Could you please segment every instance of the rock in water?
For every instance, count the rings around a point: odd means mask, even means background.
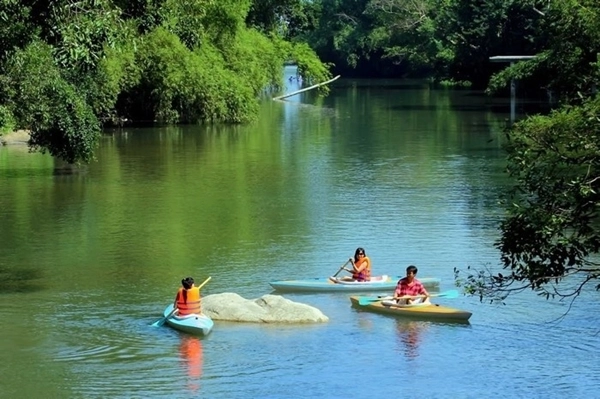
[[[318,309],[309,305],[292,301],[278,295],[265,295],[257,299],[246,299],[235,293],[222,293],[218,294],[208,295],[202,298],[202,309],[203,313],[215,320],[242,322],[269,323],[317,323],[326,322],[330,319]]]

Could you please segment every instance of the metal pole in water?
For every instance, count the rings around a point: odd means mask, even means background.
[[[510,108],[510,120],[511,124],[514,123],[515,119],[516,109],[516,83],[514,78],[511,79],[510,88],[511,99]],[[511,61],[510,66],[514,65]]]

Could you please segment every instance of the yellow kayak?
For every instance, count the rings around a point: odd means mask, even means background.
[[[403,305],[393,304],[392,302],[383,300],[364,300],[368,297],[355,296],[351,296],[350,299],[353,306],[359,309],[371,311],[377,313],[387,314],[391,315],[429,320],[461,321],[464,322],[468,321],[472,314],[471,312],[430,303],[407,305]]]

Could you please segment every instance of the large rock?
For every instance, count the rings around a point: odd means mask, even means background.
[[[326,322],[330,319],[322,313],[319,309],[305,304],[294,302],[277,295],[265,295],[260,298],[251,300],[245,299],[239,295],[234,293],[221,293],[202,297],[202,312],[214,320],[245,322],[274,323],[311,323]]]

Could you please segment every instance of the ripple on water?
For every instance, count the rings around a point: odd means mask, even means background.
[[[155,327],[149,324],[154,320],[144,323],[112,320],[118,324],[109,323],[102,331],[92,331],[72,325],[76,330],[77,341],[62,342],[61,348],[55,355],[55,362],[77,362],[77,367],[71,368],[75,378],[85,380],[86,384],[78,385],[80,395],[106,397],[122,397],[135,391],[135,397],[160,397],[171,396],[179,389],[195,392],[201,390],[201,380],[203,376],[204,346],[203,338],[182,334],[165,326]],[[129,328],[115,328],[122,327],[129,324]],[[180,386],[183,379],[185,386]]]

